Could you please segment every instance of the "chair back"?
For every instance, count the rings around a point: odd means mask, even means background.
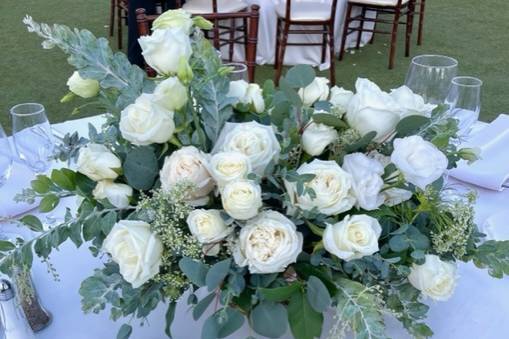
[[[336,12],[337,4],[337,0],[318,0],[321,2],[330,2],[331,6],[330,20],[334,23]],[[286,0],[285,20],[291,20],[291,16],[292,0]],[[302,1],[302,0],[297,0],[297,2],[301,1],[301,2],[308,2],[310,3],[317,2],[319,1],[306,0]],[[402,0],[397,0],[400,1]]]

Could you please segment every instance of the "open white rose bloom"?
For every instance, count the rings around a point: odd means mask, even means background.
[[[333,328],[349,327],[359,337],[384,338],[384,315],[393,314],[414,337],[429,337],[433,331],[423,323],[428,307],[423,304],[424,296],[443,301],[453,293],[456,285],[455,262],[473,260],[478,267],[488,267],[491,274],[500,278],[509,266],[509,242],[484,241],[473,220],[474,195],[467,193],[453,202],[443,197],[444,173],[466,154],[457,148],[457,121],[448,117],[445,108],[428,106],[421,97],[404,87],[388,92],[367,79],[358,79],[354,91],[336,87],[324,78],[316,78],[312,67],[300,65],[287,70],[283,88],[229,81],[229,68],[224,66],[199,27],[211,27],[211,23],[182,11],[168,11],[155,22],[151,35],[139,38],[146,62],[158,75],[151,78],[120,53],[113,53],[103,39],[96,39],[90,32],[40,24],[27,17],[24,23],[45,40],[45,46],[57,46],[70,55],[69,61],[81,75],[90,75],[99,85],[98,96],[110,112],[102,129],[90,133],[91,141],[79,144],[66,154],[73,165],[36,178],[24,193],[40,197],[45,211],[53,209],[61,196],[79,195],[80,206],[75,212],[69,211],[62,223],[44,231],[35,219],[26,220],[37,238],[24,244],[2,244],[0,269],[8,274],[16,261],[30,265],[33,252],[47,260],[51,250],[67,240],[88,247],[96,255],[101,255],[105,265],[90,274],[80,290],[84,311],[111,310],[114,320],[121,315],[141,323],[157,306],[168,307],[166,332],[170,337],[176,307],[191,308],[195,320],[206,314],[203,338],[235,337],[240,326],[250,326],[256,335],[274,338],[290,333],[297,339],[328,337],[323,314],[335,313]],[[190,292],[189,305],[176,305],[186,291]],[[139,337],[129,324],[124,324],[121,331]],[[217,305],[213,312],[203,313],[210,303]],[[208,293],[194,294],[199,287]]]

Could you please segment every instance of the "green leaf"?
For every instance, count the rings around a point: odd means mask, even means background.
[[[118,273],[106,274],[103,270],[95,269],[94,275],[84,280],[81,284],[79,291],[81,298],[82,310],[86,313],[91,311],[97,313],[104,309],[107,303],[108,305],[115,295],[114,291],[124,279]]]
[[[129,338],[132,332],[132,326],[131,326],[127,324],[123,324],[120,328],[117,334],[117,339],[125,339]]]
[[[40,194],[48,193],[52,184],[51,180],[47,177],[43,175],[37,175],[36,179],[31,181],[31,186],[34,191]]]
[[[308,65],[304,65],[300,64],[302,65],[297,65],[290,68],[286,74],[285,78],[288,83],[294,88],[302,88],[307,86],[311,84],[315,77],[315,73],[313,68]]]
[[[108,235],[116,222],[117,222],[117,214],[115,211],[111,211],[102,217],[100,222],[101,224],[101,229],[104,235]]]
[[[166,321],[165,326],[165,334],[170,338],[172,338],[171,329],[172,324],[175,316],[176,307],[177,303],[175,302],[170,302],[167,310],[165,316]]]
[[[156,155],[151,147],[137,147],[127,153],[125,161],[123,165],[123,171],[129,185],[134,188],[140,190],[148,190],[152,188],[159,169]]]
[[[342,119],[335,115],[327,113],[317,113],[313,114],[312,118],[315,123],[323,124],[329,126],[337,128],[348,128],[348,126]]]
[[[426,117],[418,115],[413,115],[402,118],[396,126],[397,137],[403,137],[416,134],[419,129],[430,122],[430,119]]]
[[[191,282],[200,287],[204,286],[206,283],[206,277],[209,267],[206,265],[200,262],[187,257],[183,257],[179,262],[179,267],[184,274],[191,280]]]
[[[42,222],[36,217],[33,215],[24,215],[19,221],[26,225],[29,229],[35,232],[41,232],[44,230]]]
[[[217,293],[213,292],[208,295],[199,301],[193,309],[192,315],[194,320],[198,320],[202,315],[208,307],[213,300]]]
[[[228,307],[226,310],[226,320],[223,324],[222,322],[218,332],[218,338],[224,338],[232,334],[242,327],[244,323],[245,319],[243,315],[241,314],[239,310]]]
[[[58,196],[54,194],[51,194],[47,195],[40,201],[39,210],[44,213],[52,211],[58,204],[60,200]]]
[[[54,169],[51,174],[51,179],[56,185],[65,190],[69,191],[73,191],[75,188],[75,174],[73,171],[66,169],[62,169],[60,170]]]
[[[331,298],[327,288],[320,279],[314,276],[310,276],[308,280],[307,288],[307,292],[306,296],[309,303],[313,308],[316,312],[323,313],[331,304]]]
[[[319,278],[325,285],[332,296],[337,292],[336,284],[332,280],[332,276],[331,278],[330,272],[324,271],[324,268],[316,267],[308,263],[304,262],[298,262],[294,267],[300,278],[308,280],[310,276],[315,276]]]
[[[286,333],[288,325],[287,316],[287,312],[284,306],[278,303],[261,301],[253,310],[250,315],[250,322],[254,331],[259,334],[271,338],[276,338],[280,337]]]
[[[265,300],[276,302],[280,302],[288,300],[293,294],[297,292],[302,288],[302,284],[299,282],[295,282],[287,286],[274,288],[259,288],[258,290]]]
[[[226,259],[215,264],[208,270],[205,281],[209,291],[216,289],[226,277],[229,271],[231,264],[231,259]]]
[[[76,177],[75,179],[77,190],[84,196],[91,196],[96,184],[94,181],[84,175],[80,173],[76,173]]]
[[[323,314],[315,311],[309,303],[302,293],[295,293],[292,297],[288,306],[288,319],[294,338],[299,339],[311,339],[320,337],[323,323]]]
[[[405,235],[397,235],[395,236],[390,238],[389,241],[389,246],[392,251],[397,252],[401,252],[407,250],[410,246],[410,245]]]
[[[345,147],[345,152],[350,153],[355,152],[365,148],[372,142],[376,135],[376,131],[371,131],[363,136],[356,142],[352,144],[350,144]]]
[[[16,248],[16,246],[12,243],[9,241],[4,240],[0,240],[0,251],[4,252],[9,251],[10,251]]]
[[[474,255],[473,261],[476,266],[480,268],[488,268],[488,273],[495,278],[501,278],[505,275],[509,275],[509,240],[503,241],[499,241],[489,240],[480,245]]]

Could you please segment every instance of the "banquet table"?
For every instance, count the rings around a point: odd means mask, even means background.
[[[93,273],[93,269],[99,267],[104,258],[91,256],[85,243],[77,250],[72,243],[66,243],[51,255],[51,261],[60,276],[59,281],[55,281],[47,271],[47,266],[35,259],[32,274],[42,304],[54,316],[51,325],[35,335],[39,339],[115,339],[119,326],[128,320],[110,321],[108,309],[99,314],[83,314],[80,308],[80,298],[78,291],[81,281]],[[473,338],[492,339],[507,338],[509,334],[509,276],[499,280],[491,278],[486,271],[477,269],[471,264],[460,263],[458,269],[460,278],[455,293],[450,300],[443,302],[429,302],[430,308],[428,322],[435,333],[434,338],[445,339],[468,339]],[[0,190],[0,218],[19,214],[31,207],[25,204],[16,204],[12,202],[12,196],[28,185],[34,174],[21,164],[16,162],[10,179]],[[477,224],[482,225],[487,218],[506,209],[509,204],[509,190],[498,192],[475,187],[478,194],[478,200],[475,207]],[[174,338],[181,339],[200,338],[201,328],[207,313],[197,322],[193,321],[189,308],[184,301],[179,303],[173,327]],[[165,305],[159,305],[142,326],[135,320],[130,322],[134,329],[131,338],[138,339],[163,339]],[[69,121],[54,125],[55,130],[63,133],[77,131],[83,135],[87,136],[87,124],[91,123],[99,127],[104,119],[101,115],[89,118]],[[49,213],[49,217],[41,216],[42,220],[49,223],[57,222],[63,218],[65,207],[76,209],[76,199],[71,197],[64,199],[57,209]],[[387,316],[387,333],[390,338],[411,338],[394,319]],[[0,232],[21,232],[15,225],[5,222],[0,224]],[[249,335],[259,336],[249,332],[246,323],[242,329],[229,338],[245,338]],[[326,339],[331,318],[327,316],[322,337]],[[292,338],[289,333],[284,338]],[[57,168],[63,164],[54,164]]]

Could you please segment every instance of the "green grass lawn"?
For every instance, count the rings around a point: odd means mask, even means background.
[[[88,29],[98,36],[108,36],[109,0],[72,1],[68,0],[2,0],[0,5],[2,28],[0,55],[1,64],[0,71],[0,123],[10,131],[9,107],[22,102],[39,102],[45,105],[51,122],[59,122],[70,118],[70,114],[76,103],[60,104],[59,100],[67,91],[65,83],[73,70],[66,62],[65,56],[58,50],[43,50],[40,45],[40,38],[28,33],[21,21],[25,14],[31,14],[37,22],[60,23]],[[478,76],[484,81],[481,118],[489,122],[500,113],[509,111],[509,86],[507,81],[509,65],[509,32],[506,21],[509,10],[509,2],[502,0],[479,1],[475,0],[429,0],[426,17],[424,44],[420,46],[412,45],[412,55],[425,54],[444,54],[458,59],[460,66],[459,74]],[[396,69],[387,70],[388,36],[378,35],[374,44],[365,47],[353,54],[347,54],[343,62],[337,62],[337,84],[351,89],[357,77],[368,77],[387,90],[402,84],[410,59],[403,57],[403,43],[402,38],[398,45]],[[257,69],[257,82],[273,77],[272,66],[264,66]],[[86,112],[81,115],[98,113]],[[289,46],[288,53],[294,48]]]

